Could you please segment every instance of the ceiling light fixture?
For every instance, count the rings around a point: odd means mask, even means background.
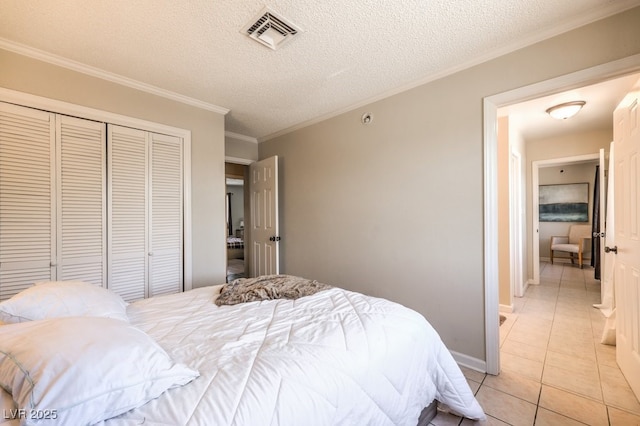
[[[559,120],[563,120],[572,117],[578,113],[586,103],[585,101],[574,101],[560,104],[553,106],[547,109],[546,112],[552,117]]]

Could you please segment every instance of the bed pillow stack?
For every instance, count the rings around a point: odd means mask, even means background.
[[[59,424],[93,424],[113,417],[140,406],[157,397],[169,389],[186,384],[199,376],[198,372],[172,360],[166,352],[148,335],[129,323],[126,313],[126,303],[116,294],[91,284],[75,281],[43,283],[30,288],[0,304],[0,320],[8,324],[0,326],[0,386],[10,393],[17,409],[12,412],[15,418],[28,425]]]

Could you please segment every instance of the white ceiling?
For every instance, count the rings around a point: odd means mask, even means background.
[[[613,125],[613,111],[622,100],[624,96],[640,83],[640,74],[633,74],[601,82],[596,84],[571,90],[539,98],[502,108],[498,112],[499,116],[509,116],[509,125],[517,130],[525,141],[547,138],[566,134],[593,130],[612,129]],[[545,111],[550,107],[561,103],[579,100],[586,101],[585,105],[578,114],[568,120],[558,120],[549,116]]]
[[[47,1],[25,0],[1,0],[0,5],[0,46],[95,74],[101,70],[108,72],[111,78],[134,85],[138,82],[215,110],[221,107],[231,109],[225,119],[226,131],[261,139],[325,118],[434,79],[640,4],[640,0],[591,0],[569,1],[547,0],[341,0],[264,0],[135,0],[63,0]],[[239,32],[265,5],[302,29],[301,33],[276,52],[252,40]]]

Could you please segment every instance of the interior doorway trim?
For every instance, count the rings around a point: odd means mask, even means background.
[[[548,95],[562,91],[594,84],[598,82],[640,71],[640,53],[622,59],[589,68],[541,82],[483,98],[484,192],[484,253],[485,323],[486,373],[496,375],[500,372],[499,357],[499,314],[498,247],[498,185],[497,112],[498,108]]]
[[[532,233],[533,272],[532,283],[536,284],[540,284],[540,273],[539,262],[540,258],[539,251],[539,211],[539,168],[574,164],[599,160],[599,153],[567,157],[532,161],[532,197],[531,201]]]

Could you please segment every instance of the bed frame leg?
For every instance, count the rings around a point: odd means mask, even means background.
[[[428,426],[429,424],[437,414],[437,402],[435,399],[433,402],[423,409],[419,417],[418,426]]]

